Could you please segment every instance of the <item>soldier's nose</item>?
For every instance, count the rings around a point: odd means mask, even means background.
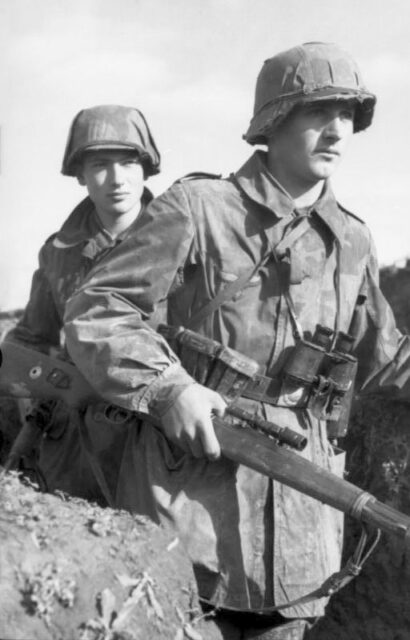
[[[113,164],[111,168],[111,172],[110,179],[111,177],[111,182],[116,185],[120,185],[124,183],[124,173],[122,167],[118,164]]]
[[[324,132],[327,137],[332,138],[337,140],[341,138],[343,135],[344,124],[341,118],[337,117],[333,117],[328,123],[326,127]]]

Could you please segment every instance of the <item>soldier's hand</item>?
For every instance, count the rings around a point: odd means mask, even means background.
[[[173,405],[162,417],[162,428],[166,436],[186,451],[199,458],[204,456],[213,461],[220,456],[220,447],[212,423],[212,415],[223,416],[227,404],[218,393],[199,384],[192,384],[183,390]]]

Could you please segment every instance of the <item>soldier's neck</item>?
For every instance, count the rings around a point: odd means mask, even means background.
[[[134,221],[140,212],[141,206],[139,205],[128,211],[121,214],[103,211],[96,209],[98,217],[105,230],[109,232],[111,236],[116,237],[126,230]]]
[[[268,168],[271,174],[293,200],[296,208],[308,207],[313,205],[319,198],[323,190],[325,180],[308,181],[292,172],[286,170],[279,161],[277,162],[272,153],[268,153]]]
[[[299,192],[295,189],[293,194],[289,192],[295,204],[296,208],[310,207],[319,199],[323,191],[324,181],[321,181],[306,191]]]
[[[295,204],[295,208],[300,208],[312,206],[320,197],[322,193],[324,185],[324,180],[321,180],[312,184],[301,184],[294,180],[288,179],[286,175],[277,175],[274,171],[270,171],[276,180],[288,194]]]

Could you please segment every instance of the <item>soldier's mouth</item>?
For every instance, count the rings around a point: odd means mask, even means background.
[[[113,199],[120,199],[126,197],[128,194],[128,192],[112,192],[107,194],[108,196],[109,197]]]
[[[341,154],[337,151],[333,149],[320,149],[316,151],[316,154],[321,155],[323,155],[333,157],[339,157],[340,155]]]

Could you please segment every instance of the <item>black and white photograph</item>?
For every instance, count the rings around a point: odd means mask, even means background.
[[[0,601],[0,640],[406,640],[410,639],[410,218],[407,212],[410,134],[407,107],[410,96],[410,7],[403,0],[15,0],[0,0]]]

